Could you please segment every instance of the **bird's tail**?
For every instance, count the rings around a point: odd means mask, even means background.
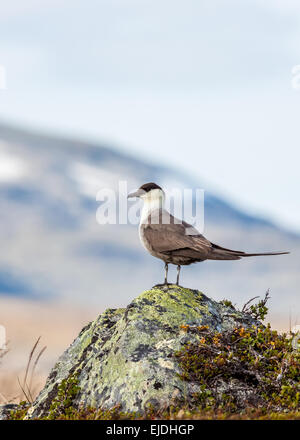
[[[258,253],[245,253],[241,256],[245,257],[256,256],[261,256],[276,255],[280,255],[289,254],[290,252],[285,251],[283,252],[274,252]]]
[[[208,258],[214,260],[235,260],[243,258],[243,257],[262,256],[279,255],[288,254],[291,252],[275,252],[253,253],[248,253],[240,251],[237,251],[221,247],[212,243],[212,248]]]

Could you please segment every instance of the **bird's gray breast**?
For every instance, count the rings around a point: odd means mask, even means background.
[[[150,242],[146,237],[145,231],[147,227],[147,224],[141,223],[139,226],[139,237],[142,244],[146,250],[152,254],[154,254],[154,250]]]

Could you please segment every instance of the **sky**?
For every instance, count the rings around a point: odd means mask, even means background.
[[[291,70],[300,63],[300,2],[295,0],[165,0],[11,0],[1,6],[0,25],[0,64],[6,72],[6,88],[0,91],[0,120],[32,128],[108,143],[121,150],[153,162],[172,165],[199,178],[205,189],[210,188],[249,212],[273,219],[279,224],[300,232],[299,173],[300,151],[300,80]]]

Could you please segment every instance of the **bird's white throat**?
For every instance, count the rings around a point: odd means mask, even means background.
[[[163,208],[164,204],[164,193],[160,190],[152,190],[152,191],[142,196],[143,204],[143,206],[141,214],[140,224],[145,223],[151,213],[152,212],[157,209]]]

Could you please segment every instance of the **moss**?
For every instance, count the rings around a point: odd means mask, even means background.
[[[9,419],[12,420],[23,420],[27,413],[30,406],[30,404],[29,403],[25,401],[21,401],[16,409],[11,411],[10,414]]]
[[[73,403],[76,397],[80,390],[78,377],[78,373],[74,373],[67,378],[62,380],[58,388],[57,394],[52,401],[47,418],[47,419],[52,420],[58,419],[62,417],[67,417],[73,413],[74,411]]]
[[[80,388],[78,385],[78,372],[61,381],[56,394],[51,403],[49,411],[46,417],[41,418],[45,420],[67,419],[72,418],[77,411],[73,406],[73,403],[76,397],[80,390]],[[21,401],[17,409],[11,412],[9,419],[14,420],[23,420],[26,416],[30,408],[30,404],[25,401]]]
[[[230,300],[224,299],[221,301],[220,300],[220,304],[222,304],[227,307],[229,307],[235,310],[235,308]]]
[[[78,409],[71,409],[66,413],[62,413],[56,416],[56,420],[300,420],[300,411],[278,412],[268,412],[264,409],[248,408],[243,412],[231,412],[227,410],[218,409],[216,410],[208,408],[204,409],[196,408],[193,409],[184,407],[171,407],[167,410],[162,411],[158,411],[153,407],[150,406],[144,414],[140,414],[132,412],[125,412],[121,411],[119,406],[109,409],[102,409],[90,407],[85,408],[81,407]],[[12,420],[21,420],[25,418],[21,408],[13,413],[10,418]],[[49,420],[48,415],[34,419],[37,420]]]

